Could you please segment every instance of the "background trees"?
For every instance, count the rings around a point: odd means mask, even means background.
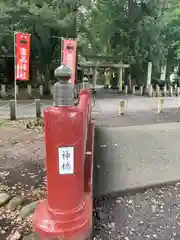
[[[75,0],[28,0],[22,1],[6,0],[0,0],[0,55],[13,55],[13,31],[26,31],[32,34],[31,40],[32,42],[31,46],[32,80],[35,80],[37,75],[44,76],[45,89],[51,76],[51,72],[60,62],[60,37],[77,37],[78,41],[78,49],[80,58],[85,54],[109,55],[116,58],[117,62],[121,61],[131,64],[131,72],[138,81],[144,82],[147,68],[147,62],[152,60],[154,68],[154,75],[160,76],[160,66],[167,61],[169,67],[167,71],[171,71],[171,66],[174,66],[180,58],[180,0],[135,0],[100,0],[92,1],[91,6],[89,4],[89,0],[73,1]]]

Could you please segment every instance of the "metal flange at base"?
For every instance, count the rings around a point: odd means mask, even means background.
[[[34,231],[39,234],[38,235],[38,240],[89,240],[91,239],[92,227],[92,197],[88,196],[85,201],[83,208],[80,208],[80,211],[77,218],[70,218],[68,219],[66,214],[65,213],[53,212],[49,210],[47,201],[46,200],[41,202],[37,207],[33,218],[33,223]]]

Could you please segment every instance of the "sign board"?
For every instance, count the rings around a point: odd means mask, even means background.
[[[59,173],[60,175],[69,174],[74,174],[74,147],[59,147],[58,150],[59,169]]]
[[[75,84],[76,70],[76,53],[77,45],[76,40],[67,39],[63,39],[62,42],[62,64],[68,65],[72,70],[72,75],[71,80],[73,84]]]
[[[15,80],[20,80],[24,81],[25,80],[29,80],[29,68],[30,50],[30,34],[24,33],[15,33]]]

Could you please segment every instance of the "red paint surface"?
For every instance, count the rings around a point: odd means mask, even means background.
[[[45,133],[46,155],[47,185],[48,197],[47,201],[44,201],[37,207],[34,218],[34,222],[35,230],[40,233],[43,238],[56,236],[59,237],[66,237],[73,240],[76,239],[81,240],[86,238],[91,231],[92,223],[92,184],[93,154],[85,158],[85,151],[93,151],[94,137],[94,125],[91,119],[91,93],[89,90],[81,91],[78,105],[70,107],[51,107],[46,109],[44,113]],[[74,146],[74,174],[62,175],[59,174],[58,154],[58,147],[66,147],[68,146]]]
[[[15,70],[16,68],[15,75],[15,79],[18,80],[29,80],[29,68],[30,50],[30,34],[26,33],[15,33],[15,48],[16,60],[15,64],[16,64]]]
[[[63,47],[62,52],[63,50],[62,55],[62,63],[69,66],[72,70],[71,82],[74,84],[75,84],[76,66],[76,51],[77,45],[76,40],[68,39],[63,39],[62,46]]]

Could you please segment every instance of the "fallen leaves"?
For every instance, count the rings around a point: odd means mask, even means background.
[[[7,239],[8,240],[18,240],[22,237],[24,232],[29,233],[32,227],[32,216],[34,211],[36,207],[39,202],[39,198],[42,198],[46,196],[44,186],[40,185],[41,186],[36,189],[32,188],[26,195],[26,196],[17,195],[13,197],[12,198],[10,194],[4,193],[0,193],[0,199],[1,203],[0,212],[0,222],[4,221],[4,223],[2,227],[0,227],[0,231],[1,235],[4,235],[12,229],[12,230]],[[36,201],[32,201],[32,199],[34,200]]]
[[[7,240],[17,240],[21,239],[22,236],[20,232],[18,231],[16,231],[16,232],[8,237]]]
[[[27,235],[31,232],[32,224],[32,215],[37,203],[42,199],[46,197],[46,191],[43,177],[44,175],[44,165],[41,170],[38,165],[40,157],[43,163],[44,156],[42,148],[43,144],[43,119],[23,119],[25,120],[11,121],[3,121],[0,130],[1,139],[0,140],[0,235],[2,240],[17,240],[22,239],[23,236]]]
[[[31,120],[27,120],[29,121],[25,122],[26,129],[30,129],[35,131],[38,132],[43,132],[44,124],[44,123],[43,119],[39,118],[41,119]]]

